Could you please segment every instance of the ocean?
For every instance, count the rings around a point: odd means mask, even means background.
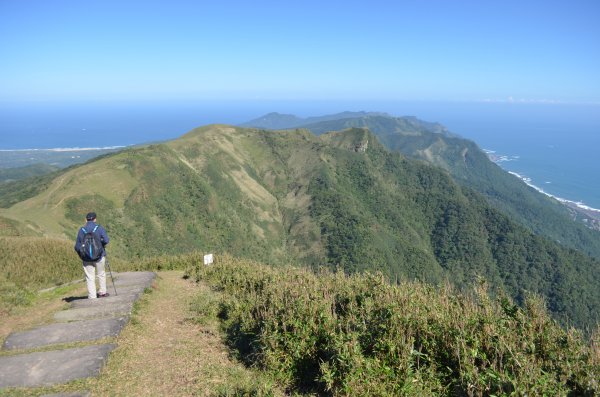
[[[476,106],[464,115],[458,111],[443,116],[440,122],[463,137],[474,140],[481,148],[489,152],[499,165],[504,169],[518,175],[539,190],[558,198],[576,202],[600,210],[600,106],[584,106],[549,104],[542,105],[522,104],[495,104],[486,106]]]
[[[600,208],[600,105],[586,105],[514,103],[371,101],[255,101],[198,101],[121,103],[115,102],[41,103],[0,103],[0,150],[122,146],[173,139],[196,127],[212,123],[238,124],[271,112],[290,113],[303,117],[335,113],[347,110],[384,111],[396,116],[412,115],[427,121],[435,121],[447,126],[452,132],[474,141],[482,148],[491,153],[501,167],[519,175],[537,188],[556,197],[582,203],[594,208]]]

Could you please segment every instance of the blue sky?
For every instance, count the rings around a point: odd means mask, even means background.
[[[6,102],[35,101],[209,99],[225,100],[264,99],[332,100],[347,99],[451,101],[510,101],[600,103],[600,1],[354,1],[252,2],[152,1],[40,1],[0,0],[0,100]]]

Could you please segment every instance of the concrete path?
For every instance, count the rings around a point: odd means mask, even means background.
[[[147,287],[151,286],[156,274],[152,272],[113,273],[118,295],[114,295],[110,278],[106,282],[111,297],[95,299],[78,299],[71,302],[71,308],[55,313],[54,318],[57,323],[42,326],[29,330],[10,334],[3,343],[2,349],[18,352],[18,354],[0,357],[0,390],[7,387],[28,387],[52,385],[98,375],[111,350],[115,348],[115,344],[92,344],[97,340],[118,335],[128,321],[134,303]],[[76,342],[89,344],[88,346],[38,352],[27,352],[32,349],[47,348],[51,346]],[[85,391],[81,393],[73,395],[85,395]]]
[[[91,341],[107,337],[113,337],[118,335],[127,322],[128,317],[117,317],[119,318],[99,319],[81,321],[64,324],[53,324],[36,328],[28,331],[13,333],[7,337],[3,345],[3,349],[7,350],[24,349],[32,349],[56,344]]]
[[[57,312],[54,316],[55,321],[64,322],[110,317],[121,316],[127,316],[131,311],[134,302],[128,302],[126,303],[114,303],[110,305],[98,305],[87,307],[74,308]]]
[[[23,354],[0,358],[0,383],[1,387],[14,386],[42,386],[68,382],[77,379],[98,375],[103,364],[111,350],[116,346],[111,344],[95,345],[79,348]]]
[[[105,298],[93,300],[91,299],[81,299],[75,300],[71,302],[71,307],[74,308],[92,307],[99,306],[106,306],[114,304],[129,303],[135,302],[142,293],[143,292],[120,291],[118,296],[110,296]]]

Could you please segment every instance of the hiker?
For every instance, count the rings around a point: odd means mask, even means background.
[[[74,249],[79,255],[82,260],[88,292],[88,299],[95,299],[109,296],[106,287],[105,260],[106,253],[104,248],[109,242],[108,236],[104,228],[96,223],[96,213],[91,212],[86,215],[86,224],[79,229]],[[96,293],[95,272],[97,270],[99,282],[99,290],[97,295]]]

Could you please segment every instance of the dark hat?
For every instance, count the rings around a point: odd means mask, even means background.
[[[96,213],[94,212],[89,212],[86,216],[86,220],[90,221],[96,219]]]

